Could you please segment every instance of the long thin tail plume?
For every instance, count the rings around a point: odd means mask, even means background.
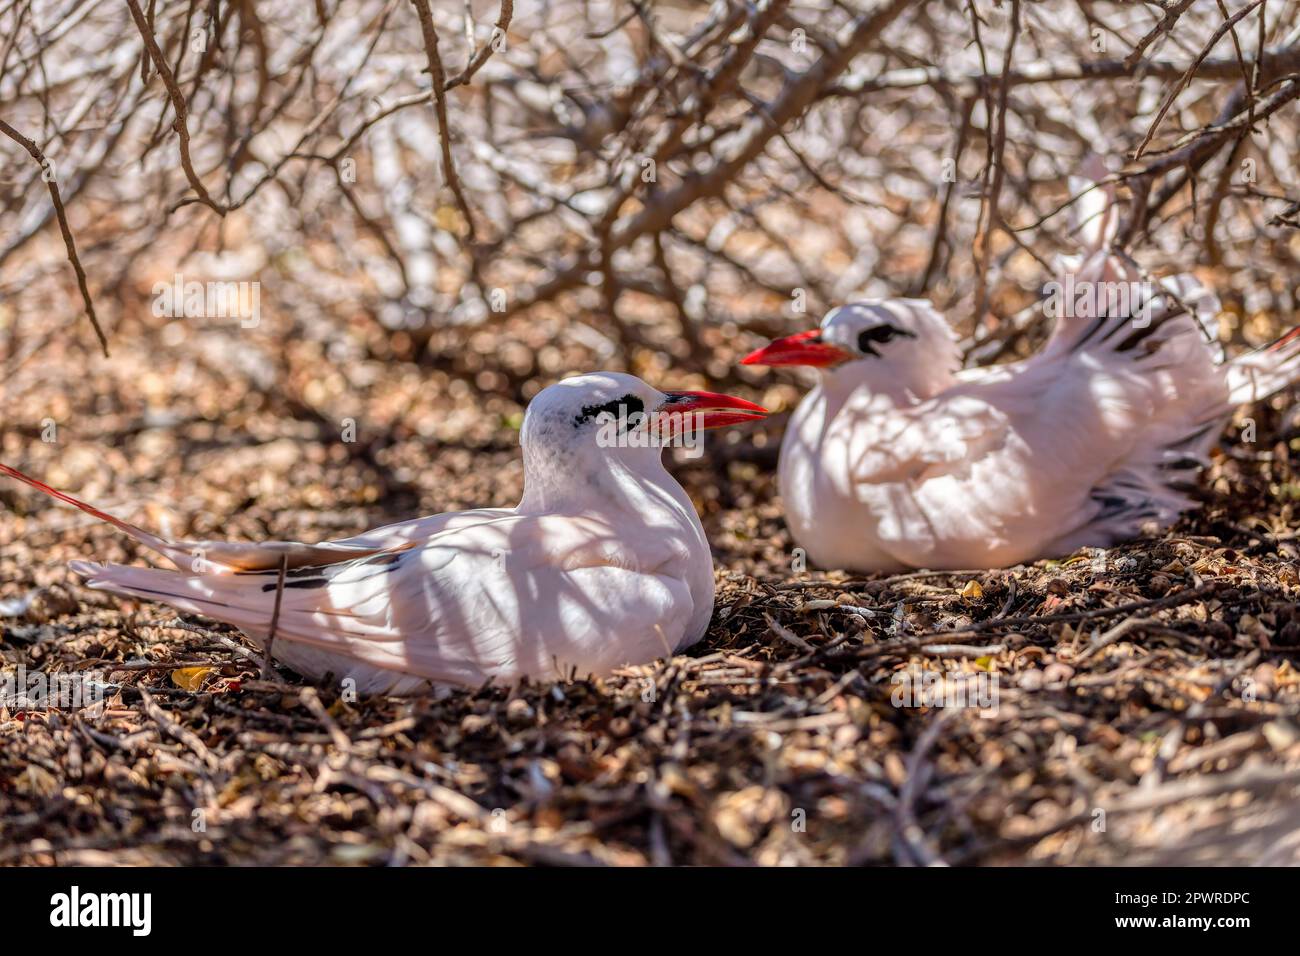
[[[54,488],[11,467],[0,463],[0,473],[13,478],[51,497],[69,504],[94,517],[110,524],[122,531],[135,540],[165,557],[179,568],[186,559],[186,552],[175,544],[141,528],[105,512],[87,503]]]
[[[274,570],[284,564],[289,568],[328,565],[374,554],[387,546],[387,542],[378,545],[326,542],[314,545],[285,541],[249,542],[197,541],[170,541],[114,516],[1,463],[0,474],[14,478],[43,493],[73,506],[98,519],[109,523],[148,548],[163,556],[180,571],[197,574],[221,574],[239,572]]]

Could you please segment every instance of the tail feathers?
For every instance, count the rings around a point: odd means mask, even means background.
[[[68,563],[70,568],[90,588],[167,604],[179,610],[202,615],[233,623],[230,619],[230,606],[216,597],[209,588],[205,588],[200,577],[169,570],[110,564],[103,565],[87,561],[75,560]]]
[[[1267,346],[1237,357],[1225,366],[1232,405],[1248,404],[1265,398],[1290,385],[1300,382],[1300,325]]]
[[[313,680],[348,678],[354,681],[357,693],[402,695],[421,692],[430,687],[430,678],[404,671],[404,651],[401,641],[372,624],[320,609],[313,612],[294,603],[302,598],[302,591],[285,592],[271,651],[276,660]],[[254,575],[254,587],[244,575],[201,575],[158,569],[74,561],[69,566],[90,588],[168,605],[172,608],[234,625],[259,647],[266,650],[275,612],[274,596],[259,578],[275,579],[274,571]],[[456,683],[454,676],[448,676],[447,682]]]
[[[139,527],[100,510],[93,506],[47,485],[0,462],[0,473],[16,479],[49,496],[69,504],[94,517],[112,525],[147,547],[164,556],[179,568],[182,561],[188,561],[186,551],[181,547]]]
[[[272,619],[276,614],[278,572],[272,571],[216,575],[133,566],[74,561],[68,565],[91,588],[165,604],[180,610],[202,615],[237,627],[258,642],[270,633]],[[279,592],[280,612],[276,622],[276,636],[336,650],[353,639],[367,639],[376,646],[399,642],[383,618],[373,620],[352,608],[332,606],[317,588],[296,587],[304,578],[291,572]]]
[[[203,616],[236,626],[261,645],[269,633],[274,609],[274,595],[262,591],[260,587],[240,586],[234,582],[247,580],[229,576],[200,575],[161,569],[111,564],[102,565],[84,561],[71,561],[68,567],[81,577],[87,587],[167,605],[178,610]],[[291,616],[286,612],[277,623],[277,635],[291,638]]]

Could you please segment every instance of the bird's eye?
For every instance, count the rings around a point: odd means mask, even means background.
[[[879,355],[874,346],[887,343],[895,338],[902,337],[915,338],[914,333],[888,324],[881,324],[864,330],[859,334],[858,347],[862,353],[872,355]]]

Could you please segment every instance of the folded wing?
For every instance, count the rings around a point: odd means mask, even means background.
[[[278,589],[278,571],[228,574],[189,574],[130,567],[74,564],[90,586],[157,601],[232,624],[263,645],[270,634],[278,590],[281,599],[272,652],[315,679],[352,677],[369,689],[384,688],[383,676],[415,677],[438,683],[476,686],[486,681],[602,672],[632,660],[646,660],[671,653],[695,610],[672,547],[638,547],[635,561],[614,528],[592,519],[514,515],[436,534],[429,538],[342,562],[290,569]]]

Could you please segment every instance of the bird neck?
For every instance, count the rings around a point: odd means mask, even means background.
[[[827,376],[821,384],[821,390],[826,406],[826,420],[828,424],[842,409],[851,408],[857,414],[885,414],[900,408],[906,408],[919,404],[921,399],[908,388],[892,383],[880,383],[874,380],[869,381],[864,378],[853,380],[842,377]]]
[[[616,520],[636,519],[657,523],[665,517],[680,517],[685,510],[694,516],[694,509],[685,493],[662,465],[662,449],[603,449],[580,447],[557,453],[550,449],[524,452],[524,492],[517,509],[520,513],[600,515]]]
[[[886,364],[865,361],[855,362],[826,371],[822,377],[822,387],[829,403],[836,407],[851,403],[856,407],[866,404],[873,408],[886,409],[908,407],[928,400],[956,384],[955,370],[960,366],[943,360],[921,365]]]

